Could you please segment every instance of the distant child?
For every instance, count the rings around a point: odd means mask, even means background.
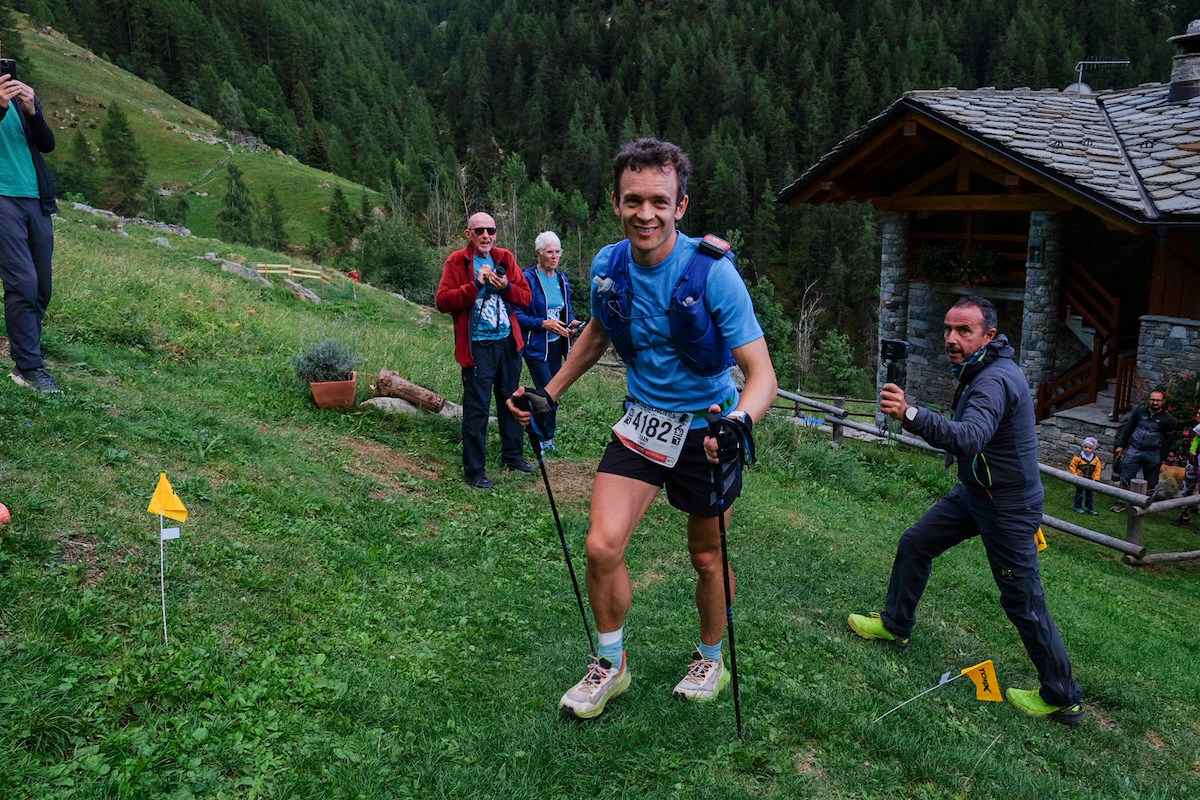
[[[1095,437],[1087,437],[1082,444],[1080,453],[1072,458],[1069,469],[1072,474],[1095,481],[1100,481],[1102,463],[1094,451],[1098,443]],[[1098,514],[1093,505],[1093,490],[1078,485],[1075,490],[1074,507],[1076,512],[1082,514],[1086,512],[1093,515]]]
[[[1195,416],[1196,425],[1191,432],[1191,439],[1185,466],[1184,480],[1179,495],[1185,497],[1195,494],[1200,486],[1200,409],[1198,409]],[[1177,526],[1187,526],[1190,521],[1191,506],[1184,506],[1181,510],[1180,516],[1170,524]]]

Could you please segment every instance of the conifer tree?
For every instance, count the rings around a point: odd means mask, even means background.
[[[110,209],[116,213],[126,216],[136,214],[145,198],[147,175],[147,165],[120,104],[115,101],[108,109],[101,131],[102,151],[106,170],[103,194]]]
[[[346,247],[358,230],[357,219],[341,187],[334,187],[327,223],[327,232],[330,240],[336,248]]]
[[[227,190],[217,217],[217,225],[221,238],[227,242],[254,243],[254,199],[246,185],[240,168],[231,161],[227,165]]]
[[[285,228],[285,217],[284,210],[273,188],[269,188],[262,206],[259,222],[258,239],[263,245],[277,251],[281,251],[285,249],[288,243]]]
[[[82,130],[77,128],[72,138],[70,156],[54,174],[58,190],[62,195],[79,194],[87,203],[97,202],[97,180],[96,175],[97,159]]]

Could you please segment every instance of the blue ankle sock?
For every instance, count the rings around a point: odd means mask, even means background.
[[[701,642],[698,646],[698,650],[704,658],[717,661],[721,660],[722,654],[722,645],[720,642],[715,645],[708,645]]]
[[[621,667],[623,648],[623,627],[616,631],[607,633],[599,632],[599,645],[597,654],[598,658],[608,659],[617,668]]]

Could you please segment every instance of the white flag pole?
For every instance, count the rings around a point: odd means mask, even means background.
[[[881,715],[871,722],[872,725],[911,702],[961,677],[962,673],[953,677],[949,677],[943,676],[943,680],[939,684],[932,687],[905,701]]]
[[[163,531],[163,516],[160,511],[160,584],[162,603],[162,608],[164,639],[164,644],[168,644],[167,633],[167,623],[165,597],[165,553]]]

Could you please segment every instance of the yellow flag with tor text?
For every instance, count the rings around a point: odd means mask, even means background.
[[[960,674],[967,674],[975,684],[977,699],[983,701],[1003,701],[1003,696],[1000,689],[992,660],[988,660],[962,670]]]
[[[159,514],[181,522],[185,522],[189,513],[181,499],[174,491],[165,473],[160,473],[160,479],[147,510],[148,513]]]
[[[1048,544],[1043,531],[1041,527],[1039,527],[1036,532],[1035,536],[1035,540],[1038,552],[1040,552],[1048,547]]]

